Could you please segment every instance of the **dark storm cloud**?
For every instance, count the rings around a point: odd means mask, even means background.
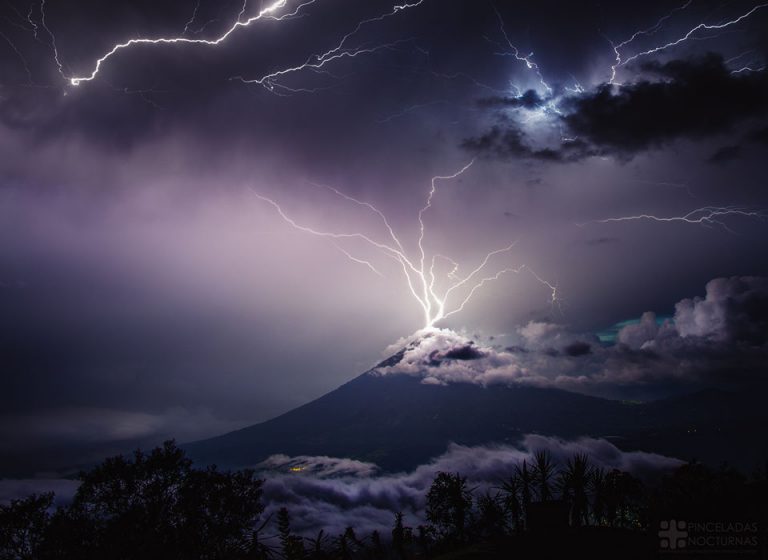
[[[569,356],[574,357],[584,356],[591,353],[591,345],[588,343],[580,341],[576,341],[564,347],[563,352]]]
[[[749,141],[761,144],[768,144],[768,126],[764,127],[753,130],[748,133],[747,138]]]
[[[738,145],[731,145],[727,146],[724,146],[715,151],[707,160],[710,163],[714,163],[716,164],[731,161],[740,157],[743,151],[742,147]]]
[[[450,349],[442,355],[442,359],[453,360],[475,360],[483,357],[483,353],[477,349],[475,345],[471,344]]]
[[[664,63],[651,62],[641,65],[642,72],[653,77],[653,81],[646,79],[618,87],[616,91],[607,85],[599,87],[595,92],[571,98],[567,104],[568,113],[563,119],[571,131],[601,149],[609,152],[628,155],[662,145],[680,138],[697,138],[731,131],[734,125],[746,119],[764,116],[768,110],[768,75],[761,73],[732,74],[719,55],[711,54],[703,57],[686,60],[676,60]]]
[[[517,108],[519,107],[531,110],[541,107],[545,100],[534,90],[528,90],[518,97],[506,96],[502,97],[496,96],[492,97],[482,98],[477,101],[478,106],[484,108],[496,108],[500,107],[509,108]]]
[[[618,86],[603,84],[590,91],[554,98],[550,101],[560,105],[562,113],[555,117],[573,138],[555,147],[536,147],[534,142],[525,136],[515,124],[497,124],[479,136],[465,139],[461,146],[474,153],[499,158],[524,158],[548,161],[572,161],[599,155],[613,155],[624,159],[641,152],[657,148],[680,139],[698,139],[730,132],[740,122],[764,117],[768,111],[768,75],[764,72],[732,73],[719,55],[709,54],[696,58],[663,62],[652,61],[640,65],[642,77],[633,82]],[[733,159],[740,154],[740,146],[728,146],[712,155],[710,161],[717,163]],[[492,99],[484,105],[492,108],[504,106],[504,99]],[[536,108],[542,102],[532,105],[521,99],[513,107]]]
[[[562,152],[549,148],[533,148],[527,141],[523,132],[512,125],[507,127],[499,126],[494,126],[487,132],[477,137],[467,138],[462,142],[461,147],[474,154],[484,157],[492,157],[504,159],[515,158],[524,158],[545,161],[561,161],[564,157]]]

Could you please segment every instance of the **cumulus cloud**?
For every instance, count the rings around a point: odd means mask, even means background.
[[[734,277],[714,279],[707,284],[705,298],[682,299],[675,307],[675,325],[681,337],[702,337],[720,341],[758,345],[764,344],[768,339],[768,277]]]
[[[647,343],[655,340],[659,332],[660,327],[658,325],[655,313],[650,311],[642,314],[639,322],[627,325],[620,330],[617,334],[617,340],[628,347],[634,349],[641,349]]]
[[[479,344],[465,334],[435,329],[420,333],[399,342],[400,352],[373,370],[376,375],[404,374],[420,377],[424,384],[473,383],[485,386],[496,384],[522,384],[558,388],[603,396],[651,398],[668,393],[670,389],[692,389],[712,385],[737,386],[764,379],[766,359],[768,355],[768,279],[759,277],[716,278],[707,284],[705,296],[682,300],[676,304],[674,317],[660,322],[654,312],[647,312],[618,331],[616,345],[603,345],[593,333],[574,333],[563,325],[546,322],[532,321],[518,329],[513,338],[515,343],[506,347]]]

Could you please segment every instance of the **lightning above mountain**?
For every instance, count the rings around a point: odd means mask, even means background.
[[[462,175],[474,164],[473,160],[454,173],[432,177],[424,205],[417,212],[419,231],[417,240],[418,258],[413,258],[405,248],[385,214],[371,204],[348,195],[332,187],[315,185],[329,190],[338,196],[370,211],[384,226],[388,234],[388,241],[382,242],[363,232],[336,232],[317,229],[297,222],[273,199],[258,193],[254,193],[257,198],[273,206],[281,218],[294,229],[313,235],[331,239],[336,247],[353,262],[364,265],[380,276],[384,276],[371,262],[354,256],[337,243],[343,240],[358,239],[397,262],[401,269],[410,294],[420,306],[424,316],[424,328],[432,328],[439,322],[462,311],[472,298],[482,287],[508,273],[520,274],[526,270],[539,283],[549,289],[552,305],[558,304],[557,287],[543,279],[527,265],[503,268],[493,273],[485,272],[494,257],[511,252],[516,242],[487,253],[478,265],[463,276],[458,273],[460,264],[452,258],[439,254],[428,257],[424,244],[426,234],[425,213],[431,208],[438,189],[438,182],[454,179]],[[436,263],[439,259],[446,261],[453,267],[444,275],[448,285],[441,290],[437,285]]]

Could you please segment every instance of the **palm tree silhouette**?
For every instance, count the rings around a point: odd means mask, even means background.
[[[588,502],[587,491],[590,480],[590,471],[589,460],[586,454],[576,454],[566,462],[565,468],[560,474],[558,484],[559,488],[564,499],[568,500],[570,507],[570,521],[573,526],[578,527],[584,524],[588,524]]]
[[[519,474],[515,473],[506,480],[502,481],[499,489],[502,493],[505,512],[510,516],[512,525],[515,531],[522,531],[522,522],[524,511],[520,498],[523,486]]]
[[[541,450],[534,453],[534,460],[533,473],[536,484],[538,488],[539,499],[544,502],[551,500],[552,496],[553,479],[556,474],[556,466],[552,459],[551,454],[545,450]]]
[[[533,474],[527,465],[527,461],[525,459],[522,464],[516,466],[516,476],[519,482],[520,490],[520,495],[522,503],[522,510],[523,516],[527,519],[528,512],[532,501]]]
[[[594,467],[591,471],[588,483],[588,488],[592,496],[592,510],[593,520],[595,524],[602,525],[606,523],[607,506],[606,485],[606,475],[605,470],[600,467]]]

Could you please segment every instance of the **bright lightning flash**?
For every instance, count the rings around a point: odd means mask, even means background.
[[[418,212],[419,235],[417,243],[419,256],[415,259],[408,253],[385,215],[370,203],[359,200],[331,187],[325,187],[339,196],[367,209],[379,219],[388,232],[388,241],[382,242],[362,232],[344,233],[319,230],[299,223],[289,216],[277,202],[259,193],[254,193],[257,198],[273,206],[283,220],[297,230],[317,236],[331,239],[339,250],[355,263],[363,264],[377,274],[382,275],[370,262],[353,256],[338,245],[337,241],[348,239],[358,239],[395,260],[400,266],[410,293],[418,303],[424,315],[424,328],[432,328],[440,321],[462,311],[476,293],[486,284],[508,273],[521,273],[526,270],[537,281],[550,290],[552,305],[559,305],[556,286],[544,280],[527,265],[504,268],[492,274],[486,271],[491,260],[498,255],[510,252],[517,243],[512,243],[505,247],[489,252],[473,270],[463,276],[458,273],[460,266],[456,261],[443,255],[436,254],[428,257],[424,245],[426,230],[424,215],[430,209],[440,181],[450,180],[459,177],[472,166],[471,162],[452,175],[436,176],[431,179],[431,186],[424,205]],[[438,260],[444,260],[453,266],[446,276],[448,284],[441,289],[437,287],[436,264]]]
[[[213,39],[192,38],[184,35],[172,37],[148,38],[135,38],[116,44],[96,61],[92,71],[88,74],[66,78],[71,86],[76,86],[95,79],[99,73],[104,63],[120,51],[138,45],[153,45],[186,44],[216,46],[227,40],[237,29],[248,27],[261,20],[269,20],[280,21],[297,17],[304,8],[318,0],[304,0],[288,11],[284,11],[289,0],[276,0],[262,9],[254,16],[243,19],[247,4],[246,0],[235,22],[221,35]],[[232,78],[243,82],[259,84],[273,92],[283,91],[287,92],[310,91],[305,89],[298,90],[276,83],[281,77],[304,70],[322,72],[322,68],[334,60],[372,53],[384,49],[392,48],[402,41],[382,45],[352,48],[346,48],[347,41],[367,24],[381,21],[402,11],[419,6],[425,0],[415,0],[410,3],[406,2],[395,6],[388,12],[359,22],[353,30],[342,36],[335,46],[325,52],[311,55],[305,62],[296,66],[280,69],[259,78],[247,79],[240,77]],[[187,23],[183,33],[187,32],[197,13],[197,6],[191,18]],[[63,71],[56,51],[56,60],[61,73]]]
[[[105,62],[119,51],[140,44],[148,44],[152,45],[165,44],[197,44],[215,46],[220,44],[239,28],[247,27],[263,19],[281,20],[296,16],[302,8],[315,2],[315,0],[307,0],[299,4],[295,9],[290,12],[279,15],[275,14],[287,5],[288,0],[277,0],[261,10],[254,16],[247,19],[241,19],[245,8],[245,3],[236,21],[220,36],[214,39],[197,39],[181,36],[150,39],[146,38],[131,39],[122,43],[115,44],[110,50],[97,60],[91,73],[87,75],[70,77],[69,84],[76,87],[82,83],[94,80]]]

